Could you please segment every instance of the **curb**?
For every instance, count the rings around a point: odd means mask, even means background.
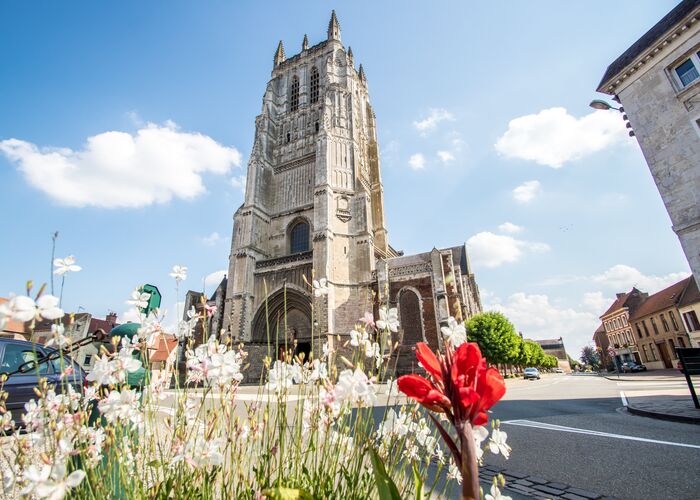
[[[636,408],[633,406],[629,405],[625,407],[629,413],[640,416],[662,420],[678,422],[691,424],[700,425],[700,416],[694,417],[672,414],[657,412]]]
[[[674,381],[677,379],[665,378],[642,378],[644,379],[638,378],[632,378],[608,376],[604,375],[602,377],[609,380],[614,381],[637,382],[647,382],[645,381],[654,382],[667,382]],[[680,380],[685,381],[685,379],[681,377]]]

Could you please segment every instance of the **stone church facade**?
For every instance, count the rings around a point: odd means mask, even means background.
[[[377,311],[377,301],[399,309],[402,328],[394,340],[407,352],[418,341],[426,341],[436,348],[441,346],[440,326],[450,316],[467,317],[481,310],[479,293],[464,245],[406,257],[389,245],[384,215],[383,191],[375,115],[369,98],[368,83],[362,64],[357,70],[351,48],[343,46],[339,21],[333,11],[325,40],[311,47],[305,35],[300,53],[288,58],[281,41],[278,46],[270,80],[263,96],[261,113],[256,118],[254,143],[248,165],[244,202],[235,213],[228,275],[210,302],[223,305],[214,321],[226,335],[245,343],[251,363],[250,381],[258,378],[265,354],[279,352],[279,345],[296,343],[298,352],[319,351],[321,343],[348,335],[365,311]],[[309,285],[313,279],[327,278],[329,294],[317,298]]]

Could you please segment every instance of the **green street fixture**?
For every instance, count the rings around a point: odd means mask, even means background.
[[[622,107],[616,108],[607,102],[603,100],[596,99],[591,101],[589,105],[592,108],[599,110],[608,110],[612,109],[617,111],[624,112],[624,110]]]

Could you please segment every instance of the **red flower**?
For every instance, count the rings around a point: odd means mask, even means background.
[[[438,412],[444,412],[450,408],[450,400],[430,381],[419,375],[412,374],[405,376],[399,377],[397,383],[400,390],[408,396],[414,399],[428,409]]]
[[[429,374],[433,376],[437,382],[442,382],[442,367],[438,359],[426,343],[420,342],[416,344],[416,356],[421,364]]]

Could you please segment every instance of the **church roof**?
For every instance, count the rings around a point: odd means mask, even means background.
[[[405,255],[388,259],[387,261],[389,268],[406,267],[404,266],[431,263],[431,252],[426,252],[412,255]],[[466,252],[464,246],[457,246],[439,249],[441,251],[451,251],[453,263],[453,266],[460,269],[462,275],[469,274],[469,269]]]

